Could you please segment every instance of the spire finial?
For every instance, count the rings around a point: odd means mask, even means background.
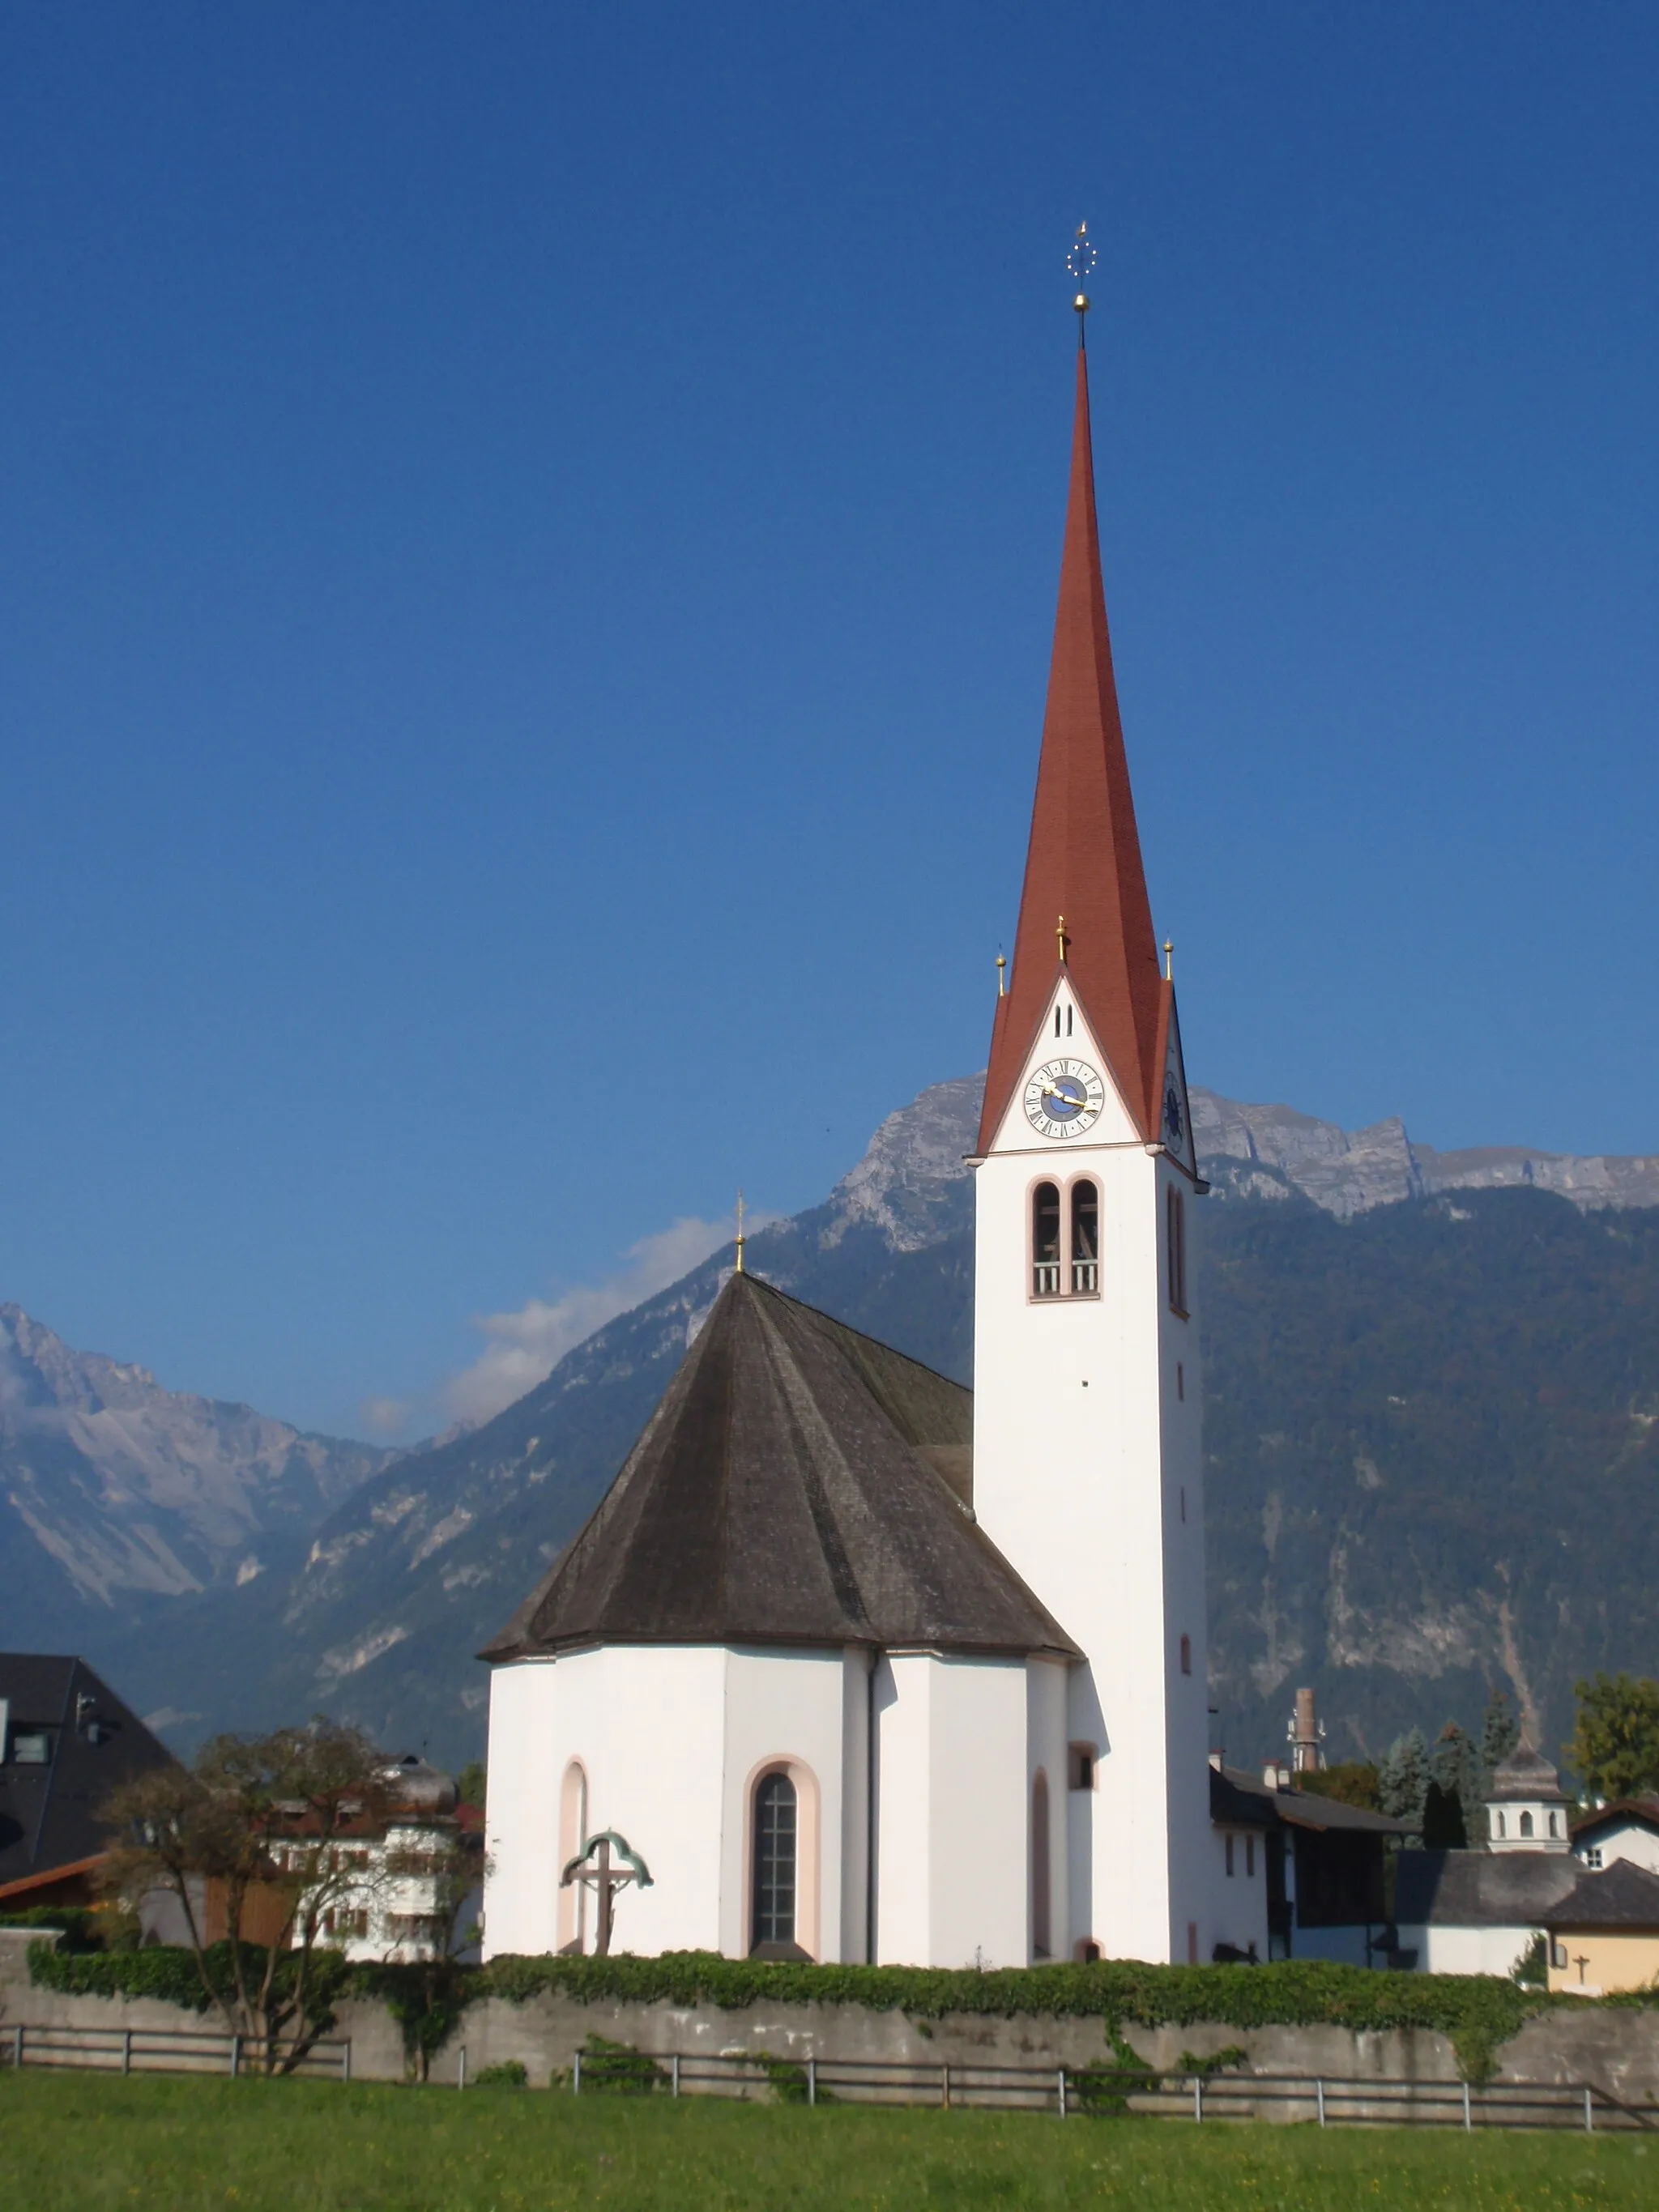
[[[1079,317],[1079,347],[1084,343],[1084,319],[1091,306],[1086,283],[1097,261],[1097,252],[1088,238],[1086,222],[1079,223],[1066,258],[1066,267],[1077,287],[1072,305]]]
[[[1007,963],[1005,956],[1000,951],[996,958],[996,964],[998,971],[998,996],[1000,1000],[1006,996],[1006,973]]]
[[[744,1229],[745,1206],[743,1192],[739,1188],[737,1198],[736,1272],[740,1274],[744,1273],[744,1249],[746,1240]]]
[[[1064,915],[1058,916],[1055,930],[1059,959],[1061,964],[1066,963],[1068,939],[1066,930]]]
[[[1167,939],[1164,941],[1163,948],[1165,962],[1165,981],[1172,981],[1173,970],[1173,940]]]

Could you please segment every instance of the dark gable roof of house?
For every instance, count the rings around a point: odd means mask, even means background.
[[[1415,1832],[1412,1824],[1310,1791],[1276,1789],[1249,1771],[1212,1765],[1210,1791],[1212,1820],[1216,1824],[1272,1826],[1276,1823],[1320,1832],[1346,1832],[1401,1837]]]
[[[924,1647],[963,1653],[1077,1655],[1077,1648],[977,1526],[968,1506],[972,1401],[970,1392],[747,1274],[729,1279],[658,1408],[600,1504],[503,1632],[479,1656],[498,1662],[602,1642]]]
[[[1574,1843],[1590,1842],[1597,1833],[1624,1826],[1640,1825],[1659,1834],[1659,1798],[1645,1797],[1615,1799],[1575,1817],[1570,1825]]]
[[[1544,1925],[1546,1915],[1574,1885],[1583,1869],[1566,1851],[1433,1850],[1402,1852],[1396,1863],[1395,1919],[1401,1926],[1433,1925],[1471,1927]]]
[[[1603,1870],[1586,1873],[1542,1917],[1541,1924],[1552,1930],[1591,1930],[1623,1929],[1659,1932],[1659,1875],[1628,1860],[1618,1860]]]
[[[118,1783],[172,1760],[172,1754],[80,1658],[0,1652],[0,1698],[7,1706],[7,1739],[0,1751],[0,1911],[27,1905],[29,1889],[101,1855],[107,1843],[98,1817],[104,1802]],[[10,1757],[18,1733],[37,1729],[47,1732],[52,1754],[46,1764],[20,1764]]]

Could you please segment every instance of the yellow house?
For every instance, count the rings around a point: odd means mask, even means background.
[[[1585,1873],[1559,1902],[1542,1916],[1548,1944],[1548,1979],[1551,1990],[1591,1996],[1659,1985],[1659,1875],[1628,1860],[1620,1860],[1601,1871]]]

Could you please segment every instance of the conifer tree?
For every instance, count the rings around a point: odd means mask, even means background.
[[[1480,1755],[1480,1787],[1482,1802],[1490,1796],[1497,1768],[1518,1745],[1521,1723],[1503,1688],[1494,1686],[1489,1693],[1483,1717]]]
[[[1421,1731],[1415,1729],[1394,1741],[1378,1767],[1378,1796],[1380,1809],[1420,1829],[1430,1778],[1427,1749]]]

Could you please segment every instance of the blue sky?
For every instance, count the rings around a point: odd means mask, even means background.
[[[1194,1079],[1360,1124],[1398,1111],[1425,1141],[1659,1152],[1655,717],[1659,590],[1659,15],[1646,6],[736,7],[167,4],[0,10],[0,1288],[71,1340],[316,1426],[360,1428],[365,1399],[397,1401],[413,1433],[484,1345],[474,1321],[604,1283],[678,1220],[816,1201],[894,1104],[983,1060],[998,946],[1012,939],[1057,570],[1073,338],[1062,255],[1080,216],[1101,244],[1090,336],[1108,592],[1157,921],[1175,940]]]

